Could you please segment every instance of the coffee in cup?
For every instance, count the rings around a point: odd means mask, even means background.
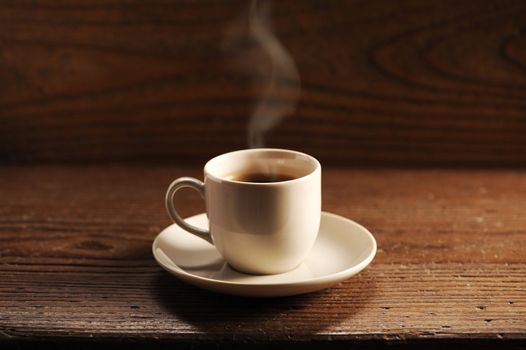
[[[290,150],[276,149],[251,149],[227,153],[216,157],[207,162],[204,168],[204,182],[193,178],[183,177],[174,181],[168,188],[165,201],[167,210],[174,222],[187,231],[213,244],[227,262],[235,269],[243,272],[255,274],[274,274],[281,273],[294,269],[306,258],[316,239],[319,229],[321,210],[321,164],[314,158],[306,154]],[[195,188],[205,198],[207,215],[209,220],[209,230],[204,230],[186,223],[179,215],[172,204],[176,191],[184,187]]]

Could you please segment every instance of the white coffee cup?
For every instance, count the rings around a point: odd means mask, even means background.
[[[306,258],[316,239],[319,229],[321,210],[321,164],[314,158],[306,154],[290,150],[278,149],[249,149],[227,153],[216,157],[207,162],[204,168],[204,183],[194,178],[184,177],[175,180],[169,187],[166,194],[166,206],[168,213],[174,222],[187,231],[213,244],[227,262],[235,269],[243,272],[255,274],[276,274],[294,269]],[[182,187],[191,187],[198,191],[205,198],[207,215],[209,220],[209,231],[189,225],[179,215],[173,205],[174,194]],[[255,173],[274,176],[278,174],[290,176],[291,180],[272,182],[248,182],[239,179]]]

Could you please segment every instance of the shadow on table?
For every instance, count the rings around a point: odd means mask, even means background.
[[[289,297],[271,298],[251,298],[223,295],[196,288],[176,279],[168,273],[162,272],[155,279],[155,297],[161,307],[178,319],[187,323],[210,335],[214,334],[219,337],[226,338],[238,336],[247,340],[263,337],[270,338],[297,338],[302,335],[314,334],[351,318],[374,297],[376,287],[374,283],[374,279],[366,277],[369,272],[365,270],[360,275],[332,288],[313,293]]]

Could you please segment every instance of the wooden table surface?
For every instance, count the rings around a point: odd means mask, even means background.
[[[378,253],[372,264],[360,274],[330,289],[306,295],[275,299],[248,299],[214,294],[183,283],[160,268],[152,257],[151,246],[154,237],[170,222],[163,208],[163,194],[171,179],[184,175],[200,176],[200,169],[157,165],[106,164],[102,165],[2,166],[0,175],[0,347],[47,341],[76,344],[86,346],[114,344],[180,345],[217,347],[236,344],[264,347],[274,344],[303,346],[333,341],[332,345],[395,345],[459,343],[469,340],[481,346],[498,343],[522,347],[526,335],[526,172],[510,170],[400,170],[325,168],[323,178],[323,210],[349,217],[369,228],[378,241]],[[194,193],[183,191],[184,195],[176,204],[185,215],[202,212],[205,206]]]
[[[302,150],[318,158],[324,166],[323,209],[365,224],[377,238],[379,250],[373,263],[358,275],[330,289],[302,296],[264,300],[236,298],[202,291],[177,280],[157,265],[150,250],[154,237],[170,223],[163,206],[164,191],[172,179],[184,175],[202,176],[198,164],[216,154],[246,147],[248,119],[267,84],[269,70],[250,59],[248,70],[240,69],[247,54],[267,57],[248,37],[242,23],[249,13],[248,1],[33,0],[29,1],[3,1],[0,7],[0,349],[47,342],[69,349],[114,346],[148,348],[182,346],[215,348],[326,345],[333,347],[439,347],[448,344],[494,348],[504,344],[526,349],[526,171],[511,170],[526,165],[526,3],[522,0],[406,0],[402,1],[294,0],[273,2],[271,21],[276,35],[295,62],[301,78],[301,95],[298,101],[284,95],[272,103],[296,103],[297,109],[266,134],[268,146]],[[176,204],[186,216],[204,211],[204,205],[195,193],[184,191]],[[509,170],[422,170],[427,167],[504,167]],[[283,86],[290,86],[288,79],[276,80]]]

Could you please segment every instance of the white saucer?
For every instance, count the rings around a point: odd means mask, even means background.
[[[152,249],[155,258],[162,267],[182,280],[199,287],[217,292],[235,295],[255,297],[271,297],[286,296],[307,293],[322,289],[344,280],[358,273],[372,261],[376,252],[376,242],[372,234],[364,227],[346,218],[333,214],[322,212],[319,235],[311,252],[305,262],[292,271],[274,275],[253,275],[241,273],[229,267],[211,244],[187,232],[174,224],[163,230],[154,240]],[[202,228],[207,227],[207,219],[204,213],[186,219],[189,223]]]

